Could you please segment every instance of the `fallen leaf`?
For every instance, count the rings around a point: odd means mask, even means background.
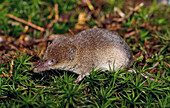
[[[82,0],[82,3],[86,4],[91,11],[94,11],[94,8],[90,0]]]
[[[12,44],[9,44],[9,47],[14,50],[18,50],[18,48]]]
[[[75,29],[79,29],[77,30],[88,28],[88,27],[89,26],[85,25],[87,20],[86,17],[86,13],[83,12],[79,14],[78,21],[75,26]]]
[[[49,15],[48,14],[47,18],[50,19],[53,17],[54,12],[55,11],[51,10],[51,7],[49,10],[51,11]]]
[[[118,7],[114,7],[114,11],[117,12],[123,19],[125,16],[125,15]]]
[[[58,6],[58,4],[56,2],[54,7],[56,8],[54,8],[55,12],[55,20],[58,21],[59,19]]]
[[[136,34],[136,33],[137,32],[133,31],[129,33],[126,33],[124,36],[127,38]]]

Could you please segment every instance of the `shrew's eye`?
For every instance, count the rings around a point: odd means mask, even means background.
[[[53,63],[56,61],[53,59],[50,61]]]
[[[53,59],[48,61],[48,65],[54,65],[52,64],[56,61]]]

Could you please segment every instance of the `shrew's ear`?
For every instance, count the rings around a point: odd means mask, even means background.
[[[68,57],[69,61],[73,61],[75,58],[77,54],[77,47],[74,45],[69,45],[68,48]]]

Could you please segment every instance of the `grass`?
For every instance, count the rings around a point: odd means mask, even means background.
[[[110,107],[121,107],[125,106],[130,107],[137,107],[141,106],[146,107],[169,107],[170,97],[169,84],[170,83],[165,82],[165,78],[169,82],[170,80],[168,73],[166,73],[162,76],[156,74],[156,80],[152,82],[150,79],[146,79],[142,77],[139,73],[144,72],[149,69],[147,68],[140,69],[138,74],[130,73],[124,70],[119,70],[115,72],[109,71],[111,72],[104,72],[100,70],[95,71],[93,70],[90,75],[85,78],[82,82],[78,84],[74,84],[73,82],[76,78],[75,74],[66,72],[62,73],[59,75],[50,75],[48,79],[43,75],[39,75],[33,72],[28,68],[31,64],[26,62],[29,58],[25,57],[25,60],[21,54],[19,59],[14,59],[16,67],[14,67],[13,72],[13,77],[1,77],[0,83],[1,97],[0,103],[1,107],[79,107],[77,106],[84,107],[100,107],[98,108],[105,107],[103,108]],[[162,82],[158,82],[158,79],[162,79]]]
[[[138,70],[136,74],[120,69],[116,72],[110,71],[95,70],[93,69],[89,76],[85,77],[82,82],[76,84],[72,82],[76,80],[78,75],[74,73],[57,70],[46,71],[41,74],[35,73],[32,70],[36,60],[42,57],[37,54],[39,50],[35,49],[36,48],[42,46],[41,44],[23,47],[25,51],[20,50],[17,52],[14,50],[7,51],[5,47],[0,43],[0,48],[8,53],[1,54],[0,63],[0,107],[4,108],[15,107],[67,107],[65,108],[74,107],[95,107],[99,108],[128,107],[155,107],[166,108],[170,107],[170,66],[169,68],[170,60],[170,46],[169,17],[170,7],[161,7],[154,2],[151,6],[145,8],[141,8],[136,12],[131,15],[128,19],[120,23],[122,27],[116,31],[126,40],[126,41],[134,53],[136,59],[132,67],[133,69]],[[89,12],[88,7],[81,7],[81,3],[76,0],[72,0],[68,1],[64,0],[53,0],[49,2],[42,0],[29,1],[19,0],[16,6],[16,0],[2,0],[0,6],[0,34],[8,38],[8,44],[13,44],[11,41],[13,38],[17,40],[24,34],[28,35],[32,39],[41,38],[44,34],[31,28],[27,32],[23,32],[26,26],[21,24],[19,26],[9,23],[10,18],[6,17],[9,13],[25,20],[31,20],[31,22],[39,26],[46,28],[48,23],[54,18],[54,14],[51,19],[47,19],[54,7],[54,3],[58,3],[59,7],[59,14],[61,17],[63,13],[67,14],[72,11],[73,15],[68,22],[58,22],[52,26],[52,33],[67,33],[69,29],[76,30],[74,27],[78,20],[78,14],[85,10]],[[96,5],[94,0],[92,0],[92,4],[98,9],[100,9],[100,14],[96,16],[94,12],[90,20],[87,20],[87,24],[91,27],[96,26],[106,28],[110,24],[101,21],[99,19],[102,15],[107,16],[113,11],[114,6],[116,6],[128,13],[123,7],[124,0],[119,4],[114,0],[107,1],[106,5],[102,8],[100,8]],[[140,75],[143,73],[148,73],[156,79],[152,82],[150,78],[147,79]],[[136,34],[129,37],[123,37],[123,35],[135,30]],[[7,61],[2,64],[1,60]],[[107,6],[111,7],[107,11]],[[20,44],[20,46],[24,46],[24,44]],[[32,47],[32,50],[27,50]],[[105,21],[108,20],[106,16]],[[12,74],[12,76],[8,75]]]

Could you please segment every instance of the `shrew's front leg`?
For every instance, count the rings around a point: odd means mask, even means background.
[[[74,83],[78,83],[86,76],[84,74],[80,74],[77,78],[78,79],[74,81]]]

